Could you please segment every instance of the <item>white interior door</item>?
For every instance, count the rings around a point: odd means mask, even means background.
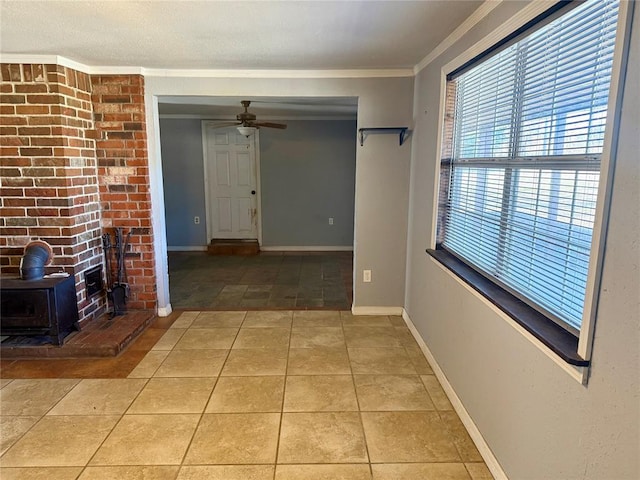
[[[235,127],[218,129],[206,124],[206,152],[205,167],[207,171],[207,229],[210,239],[257,239],[257,213],[256,166],[254,137],[246,137],[238,133]]]

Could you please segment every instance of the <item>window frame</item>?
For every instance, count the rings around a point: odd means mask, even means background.
[[[441,78],[438,137],[430,246],[427,250],[433,261],[490,304],[537,346],[558,364],[580,382],[587,383],[592,351],[593,340],[605,247],[618,135],[622,95],[628,55],[630,27],[634,2],[620,0],[607,113],[607,121],[601,158],[600,176],[588,271],[582,326],[576,337],[528,305],[523,308],[523,302],[500,286],[478,273],[449,252],[439,249],[439,226],[442,214],[440,206],[444,178],[441,161],[451,146],[445,126],[445,115],[449,98],[447,77],[475,64],[487,55],[526,32],[530,34],[532,26],[541,26],[578,6],[581,2],[559,2],[550,7],[548,3],[532,2],[498,29],[442,67]],[[551,323],[557,327],[549,329]]]

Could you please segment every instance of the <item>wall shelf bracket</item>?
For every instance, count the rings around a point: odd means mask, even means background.
[[[365,134],[374,133],[399,133],[399,145],[402,146],[407,136],[408,127],[379,127],[375,128],[362,128],[358,129],[360,141],[360,145],[363,146],[364,142]]]

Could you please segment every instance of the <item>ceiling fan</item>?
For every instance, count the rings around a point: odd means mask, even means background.
[[[254,131],[262,127],[282,129],[286,129],[287,125],[285,124],[269,122],[260,122],[256,121],[256,115],[248,111],[251,102],[247,100],[242,100],[241,104],[244,108],[244,112],[239,113],[236,117],[237,118],[237,122],[229,122],[217,124],[215,128],[219,128],[236,125],[239,133],[248,137],[256,132]]]

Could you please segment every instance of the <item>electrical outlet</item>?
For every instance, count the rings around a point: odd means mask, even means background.
[[[200,218],[199,216],[195,216],[194,219],[194,224],[200,224]]]
[[[334,219],[333,217],[329,217],[328,221],[329,225],[333,225],[334,223]]]
[[[372,274],[371,270],[363,270],[363,282],[365,283],[369,283],[371,282]]]

